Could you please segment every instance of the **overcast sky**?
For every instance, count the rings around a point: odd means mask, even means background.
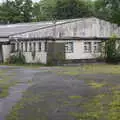
[[[32,0],[35,2],[41,1],[39,0]],[[0,2],[7,1],[5,0],[0,0]]]
[[[41,1],[39,0],[32,0],[35,2]],[[0,2],[7,1],[5,0],[0,0]],[[93,1],[95,0],[91,0]]]

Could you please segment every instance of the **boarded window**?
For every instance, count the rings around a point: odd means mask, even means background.
[[[68,53],[72,53],[73,51],[73,42],[67,42],[65,45],[65,52]]]
[[[92,48],[91,46],[91,42],[84,42],[84,52],[89,53],[93,52],[92,51],[91,47]]]

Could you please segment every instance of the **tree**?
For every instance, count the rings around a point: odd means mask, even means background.
[[[60,1],[62,0],[57,0],[55,10],[54,8],[54,12],[53,16],[54,16],[58,19],[66,19],[73,18],[84,17],[89,16],[91,15],[88,7],[86,3],[87,2],[85,2],[81,0],[68,0]]]
[[[120,51],[119,53],[120,47],[120,43],[117,42],[116,37],[117,36],[113,36],[112,38],[111,36],[111,39],[105,42],[105,59],[107,63],[114,63],[115,64],[120,62]]]
[[[30,22],[32,18],[32,1],[30,0],[18,0],[10,1],[8,0],[8,1],[1,4],[0,9],[0,21],[4,23],[11,23],[26,22]]]
[[[93,12],[95,17],[96,15],[96,17],[104,19],[109,21],[113,23],[116,23],[120,25],[120,13],[119,15],[120,11],[120,0],[96,0],[94,3],[94,9]]]
[[[23,12],[24,20],[24,22],[31,22],[32,18],[32,0],[23,0],[23,4],[22,8],[23,6],[23,11],[20,12]]]

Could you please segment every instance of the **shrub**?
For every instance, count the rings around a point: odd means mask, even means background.
[[[120,50],[119,52],[120,49],[119,48],[120,44],[118,43],[117,42],[116,37],[114,36],[112,37],[111,38],[111,39],[105,42],[105,60],[107,63],[111,63],[116,64],[120,62]],[[117,46],[118,44],[118,48]]]
[[[16,53],[18,54],[12,55],[10,56],[7,61],[8,64],[25,64],[25,56],[20,52]]]

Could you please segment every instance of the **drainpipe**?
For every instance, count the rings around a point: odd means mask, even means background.
[[[54,19],[53,22],[54,26],[53,37],[53,60],[55,63],[56,64],[55,49],[55,45],[56,37],[56,19]]]

